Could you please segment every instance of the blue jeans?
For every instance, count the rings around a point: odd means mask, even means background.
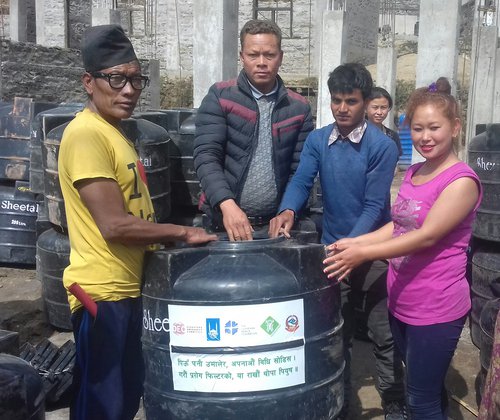
[[[447,420],[448,398],[445,383],[446,374],[452,359],[465,322],[466,316],[450,322],[424,326],[415,326],[404,323],[389,314],[389,319],[393,336],[395,343],[401,354],[406,365],[407,398],[412,420]]]
[[[79,309],[72,317],[76,348],[76,357],[73,384],[75,394],[70,409],[70,419],[75,420],[132,420],[137,412],[142,394],[144,377],[144,366],[140,339],[142,330],[142,306],[140,298],[129,298],[114,302],[103,301],[97,302],[98,310],[95,321],[86,309]]]

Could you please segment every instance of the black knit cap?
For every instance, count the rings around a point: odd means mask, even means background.
[[[81,45],[81,50],[84,68],[88,72],[95,72],[132,61],[137,59],[131,42],[125,34],[121,26],[117,25],[102,25],[90,27],[84,32]]]

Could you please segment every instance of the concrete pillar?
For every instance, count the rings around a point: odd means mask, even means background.
[[[455,87],[456,81],[458,54],[458,42],[460,15],[460,0],[445,0],[437,2],[434,0],[421,0],[420,5],[419,35],[418,42],[418,52],[416,74],[416,88],[430,84],[440,76],[444,76],[448,78],[452,87]]]
[[[500,28],[497,23],[496,14],[498,10],[498,0],[489,7],[485,7],[484,1],[476,0],[475,14],[474,18],[471,59],[471,72],[468,102],[467,125],[467,131],[465,140],[466,148],[468,144],[475,135],[476,124],[500,123],[500,51],[498,41],[498,32]]]
[[[48,47],[67,47],[67,2],[64,0],[36,0],[36,43]]]
[[[159,28],[163,28],[165,39],[164,49],[162,53],[164,54],[165,58],[163,65],[167,76],[174,77],[182,75],[181,59],[179,49],[181,41],[180,39],[181,33],[179,26],[178,11],[177,4],[168,2],[168,0],[159,0],[159,7],[162,7],[165,12],[157,16]]]
[[[347,24],[345,28],[347,35],[348,48],[346,48],[346,58],[347,62],[359,62],[365,65],[374,64],[376,60],[376,53],[379,16],[379,0],[348,0],[346,3]]]
[[[320,48],[316,48],[316,46],[319,46],[321,41],[322,36],[322,32],[323,26],[318,23],[323,21],[323,16],[324,12],[328,9],[329,0],[317,0],[313,2],[312,9],[312,13],[311,21],[316,23],[311,27],[312,31],[311,36],[310,45],[314,47],[312,49],[311,66],[311,76],[319,75],[319,67],[321,55]]]
[[[420,0],[420,9],[418,49],[416,75],[416,88],[427,86],[441,76],[447,77],[454,91],[456,85],[458,54],[458,42],[461,0],[444,0],[440,1],[430,0]],[[412,162],[422,161],[424,159],[413,149]]]
[[[318,91],[317,108],[317,118],[316,127],[320,128],[334,122],[330,107],[331,99],[327,84],[329,73],[334,70],[337,66],[345,62],[346,52],[346,12],[342,10],[324,11],[322,22],[322,28],[320,42]]]
[[[10,39],[13,41],[24,42],[28,42],[28,35],[27,33],[28,29],[27,22],[28,0],[10,0],[9,7],[10,12],[9,13],[10,23],[9,21],[10,29]]]
[[[148,76],[150,79],[150,91],[151,95],[150,102],[150,109],[160,109],[160,105],[161,101],[160,96],[161,83],[160,78],[160,64],[159,60],[155,59],[151,59],[149,62]]]
[[[471,82],[469,92],[468,123],[468,139],[474,138],[476,124],[497,122],[500,121],[499,113],[493,114],[493,106],[495,102],[495,81],[497,74],[496,66],[498,68],[497,53],[498,49],[497,32],[497,26],[478,27],[477,38],[476,51],[473,51],[472,61],[475,65],[471,73]]]
[[[211,85],[218,81],[230,79],[236,77],[238,72],[238,44],[239,40],[238,27],[238,2],[233,0],[223,0],[215,2],[205,1],[193,1],[193,90],[193,103],[195,108],[199,106]]]
[[[92,7],[92,26],[95,26],[111,24],[120,24],[120,11],[108,8],[96,7]]]
[[[383,36],[379,36],[377,55],[377,63],[376,86],[382,87],[388,91],[394,101],[395,101],[396,81],[397,53],[394,46],[394,38],[392,33]],[[383,124],[392,129],[395,129],[394,120],[394,113],[396,110],[392,109]]]

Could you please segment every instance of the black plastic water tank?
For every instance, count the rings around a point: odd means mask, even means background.
[[[158,222],[165,222],[169,218],[171,211],[171,202],[170,155],[169,153],[171,140],[166,130],[158,125],[147,120],[143,119],[131,119],[123,120],[121,124],[125,133],[129,139],[135,143],[135,148],[144,167],[148,183],[148,187],[155,212],[156,218]]]
[[[50,222],[54,225],[66,231],[67,229],[67,223],[63,197],[59,181],[58,170],[58,159],[60,144],[64,130],[69,123],[69,121],[50,130],[43,139],[42,146],[42,164],[44,173],[43,177],[44,187],[44,192],[48,215]]]
[[[0,137],[0,181],[11,181],[20,180],[29,181],[29,161],[30,157],[29,146],[29,141],[7,137]]]
[[[34,101],[32,98],[24,98],[16,97],[13,105],[4,106],[0,108],[0,150],[0,180],[29,180],[31,123],[34,113],[56,106],[55,104]]]
[[[339,287],[328,280],[322,271],[324,246],[277,238],[234,243],[220,240],[203,247],[162,250],[150,254],[145,267],[143,298],[143,351],[146,368],[144,400],[147,419],[228,419],[334,419],[343,404],[343,360]]]
[[[485,295],[482,293],[475,290],[474,285],[471,288],[471,301],[470,324],[470,331],[472,343],[478,348],[482,347],[481,346],[481,339],[480,318],[482,310],[486,304],[488,302],[492,299],[492,295]]]
[[[481,313],[487,302],[500,296],[500,250],[497,244],[493,242],[481,241],[472,254],[471,267],[471,299],[472,303],[471,318],[471,335],[473,343],[480,349],[480,334],[481,330],[479,324]]]
[[[22,359],[8,354],[0,354],[0,419],[17,420],[41,420],[45,419],[45,394],[43,388],[42,378],[38,374],[36,370],[28,363]]]
[[[178,108],[163,109],[159,110],[163,112],[167,115],[167,131],[171,132],[179,132],[180,128],[184,121],[195,113],[198,109],[181,107],[176,107]]]
[[[500,192],[500,124],[490,124],[486,126],[486,131],[474,137],[470,142],[468,150],[468,163],[479,176],[483,189],[483,197],[473,228],[473,234],[482,239],[493,241],[500,241],[500,202],[499,198]]]
[[[38,239],[39,235],[54,226],[50,223],[48,216],[47,206],[45,198],[43,195],[37,195],[38,211],[36,221],[36,236]]]
[[[149,110],[145,111],[134,112],[132,118],[140,119],[144,119],[154,123],[165,129],[168,133],[169,129],[168,127],[169,119],[167,113],[162,110]]]
[[[172,139],[171,150],[172,172],[172,193],[175,198],[173,202],[172,214],[175,215],[197,214],[197,207],[201,193],[201,187],[194,168],[193,154],[194,146],[196,109],[172,109],[164,111],[168,114],[169,128],[169,133]]]
[[[480,292],[483,295],[492,297],[500,297],[500,248],[497,243],[487,242],[483,242],[475,251],[472,257],[472,285],[476,291]]]
[[[68,302],[67,293],[62,281],[64,269],[69,265],[70,244],[68,236],[64,233],[58,232],[54,229],[49,229],[41,234],[37,241],[37,276],[42,285],[42,296],[45,310],[49,323],[56,328],[66,330],[72,330],[71,313]]]
[[[43,169],[42,156],[42,146],[43,140],[48,133],[54,128],[73,119],[75,114],[83,108],[83,104],[74,103],[76,104],[65,104],[58,107],[40,112],[33,117],[32,126],[32,130],[30,142],[30,164],[29,168],[30,176],[30,187],[33,192],[38,193],[44,193]]]
[[[169,138],[166,130],[155,124],[142,119],[127,119],[122,122],[122,127],[127,136],[134,144],[145,171],[148,182],[148,186],[155,211],[158,222],[164,222],[170,215],[170,179]],[[59,182],[58,169],[58,158],[60,145],[65,128],[70,123],[65,123],[51,130],[43,140],[42,154],[44,173],[44,188],[50,222],[66,231],[67,223],[63,197]]]
[[[481,365],[483,369],[488,370],[490,365],[493,347],[494,339],[495,325],[500,307],[500,299],[498,298],[488,301],[485,305],[481,313],[480,320],[481,335],[480,358]]]
[[[20,181],[0,184],[0,262],[35,265],[36,237],[36,223],[38,208],[38,203],[34,194],[30,192],[28,182]]]
[[[496,243],[483,241],[475,251],[472,257],[472,283],[476,289],[486,295],[493,297],[500,297],[500,246]]]

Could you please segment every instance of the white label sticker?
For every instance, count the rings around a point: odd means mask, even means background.
[[[222,306],[204,306],[168,305],[168,310],[170,327],[170,345],[175,346],[203,348],[238,347],[266,345],[289,342],[304,339],[304,306],[302,298],[296,300],[265,304]]]
[[[171,353],[174,390],[178,391],[227,393],[260,391],[283,388],[305,383],[304,345],[299,347],[268,352],[239,354],[228,354],[220,355]]]

